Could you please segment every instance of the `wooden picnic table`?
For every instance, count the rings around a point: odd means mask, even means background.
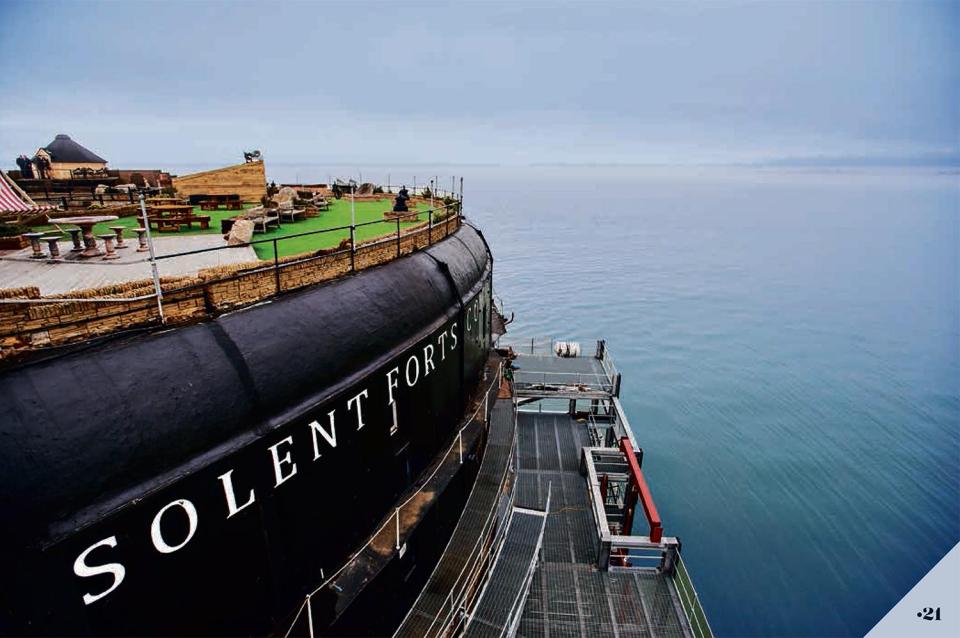
[[[148,217],[149,224],[156,226],[159,231],[173,231],[178,232],[181,225],[186,225],[192,229],[192,222],[198,222],[202,230],[209,229],[210,215],[187,215],[184,216]]]
[[[149,212],[161,217],[166,216],[189,216],[193,211],[193,207],[185,204],[169,204],[165,205],[161,205],[151,206]]]
[[[183,199],[175,197],[157,197],[148,199],[146,203],[149,206],[174,205],[184,205],[187,203]]]

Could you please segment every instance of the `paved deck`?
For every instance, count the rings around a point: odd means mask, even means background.
[[[107,261],[98,258],[83,260],[71,258],[59,263],[30,259],[31,249],[0,252],[0,287],[15,288],[25,286],[38,286],[42,295],[58,294],[152,277],[148,252],[136,252],[136,238],[126,238],[127,248],[118,251],[119,259]],[[253,247],[244,246],[157,261],[160,276],[193,274],[201,269],[233,263],[257,261]],[[225,242],[219,234],[204,235],[186,235],[175,237],[154,237],[154,244],[157,255],[161,255],[224,246]],[[70,256],[68,242],[61,242],[61,250],[64,256]]]

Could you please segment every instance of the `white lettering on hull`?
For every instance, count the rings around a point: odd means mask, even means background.
[[[307,424],[311,431],[314,454],[314,462],[321,457],[319,441],[317,437],[318,432],[327,442],[331,448],[335,448],[337,444],[335,425],[335,410],[331,410],[328,414],[329,425],[330,427],[329,432],[323,429],[317,420]]]
[[[278,449],[281,445],[292,445],[292,435],[285,438],[273,445],[269,446],[273,462],[273,466],[275,479],[275,487],[279,487],[283,483],[297,474],[297,466],[292,460],[291,450],[287,450],[281,458]],[[289,473],[284,473],[284,466],[289,464],[290,468]]]
[[[405,367],[405,378],[407,387],[414,387],[419,379],[420,371],[420,367],[419,358],[415,355],[408,357]],[[411,364],[412,362],[414,371],[411,380]]]
[[[360,398],[368,398],[369,394],[367,389],[365,389],[347,401],[347,409],[352,409],[352,406],[356,405],[357,421],[357,429],[358,431],[364,427],[364,425],[362,410],[362,403],[360,402]]]
[[[232,478],[233,469],[218,477],[222,484],[224,491],[227,504],[228,513],[227,518],[230,518],[245,508],[253,504],[255,500],[255,494],[253,489],[250,490],[247,501],[242,505],[238,506],[236,499]]]
[[[74,562],[74,573],[80,577],[90,577],[105,574],[112,574],[114,579],[110,587],[98,594],[85,593],[82,598],[85,605],[89,605],[113,592],[124,580],[126,571],[124,565],[117,563],[111,563],[94,566],[87,565],[86,561],[89,554],[99,547],[105,546],[113,548],[117,546],[117,536],[111,536],[92,545],[82,552]]]
[[[150,537],[154,548],[161,554],[174,553],[185,547],[196,534],[199,518],[196,507],[190,500],[178,499],[167,504],[156,513],[150,526]],[[435,356],[439,350],[439,364],[445,363],[447,351],[454,352],[458,345],[457,322],[452,322],[448,330],[441,331],[433,343],[426,343],[422,349],[422,368],[419,354],[409,356],[402,367],[407,390],[411,389],[438,368]],[[108,588],[98,593],[85,593],[82,598],[85,605],[89,605],[110,594],[120,586],[127,574],[126,567],[120,563],[87,564],[91,553],[100,548],[116,548],[118,544],[117,536],[110,536],[88,547],[77,556],[73,566],[74,575],[83,578],[112,574],[113,581]],[[292,434],[268,447],[272,465],[275,490],[299,472],[293,454],[295,447]],[[330,450],[337,449],[336,408],[327,412],[327,428],[315,419],[307,424],[311,435],[314,462],[321,458],[324,443]],[[230,519],[256,502],[256,490],[250,487],[242,504],[238,502],[233,467],[217,477],[221,484],[226,505],[226,519]],[[400,369],[399,364],[386,372],[388,414],[393,417],[388,437],[397,433],[397,397],[402,393],[399,385]],[[166,517],[177,515],[178,509],[187,522],[187,533],[181,541],[175,542],[165,537],[160,525]],[[365,403],[370,397],[368,389],[364,389],[347,400],[346,409],[356,417],[356,432],[365,428],[364,412]],[[469,306],[466,310],[469,319],[470,310]]]
[[[388,398],[388,405],[392,405],[395,401],[393,391],[398,388],[398,379],[394,375],[399,375],[399,367],[395,367],[386,373],[387,380]]]
[[[193,537],[197,529],[198,521],[198,517],[196,509],[192,502],[184,499],[178,499],[164,506],[155,516],[151,525],[151,536],[154,546],[158,552],[166,554],[175,552],[183,548]],[[188,532],[186,536],[179,544],[173,545],[168,544],[163,536],[161,528],[161,522],[165,513],[175,507],[179,507],[184,511],[187,517],[188,527]]]

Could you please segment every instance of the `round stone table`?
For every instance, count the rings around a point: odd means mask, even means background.
[[[87,258],[96,257],[104,254],[97,246],[96,240],[93,234],[93,226],[99,223],[118,220],[117,216],[103,215],[105,216],[85,216],[58,218],[51,219],[49,223],[58,224],[68,224],[80,227],[83,239],[85,249],[79,256]]]

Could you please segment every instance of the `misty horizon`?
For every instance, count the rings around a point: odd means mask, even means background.
[[[0,5],[0,49],[9,64],[0,82],[0,165],[11,168],[16,155],[31,154],[63,132],[109,160],[112,166],[237,163],[242,150],[259,149],[272,162],[384,165],[609,165],[960,166],[960,69],[955,51],[960,29],[958,5],[946,2],[832,3],[688,3],[667,6],[606,3],[584,7],[565,3],[506,5],[369,4],[77,3],[12,1]]]

